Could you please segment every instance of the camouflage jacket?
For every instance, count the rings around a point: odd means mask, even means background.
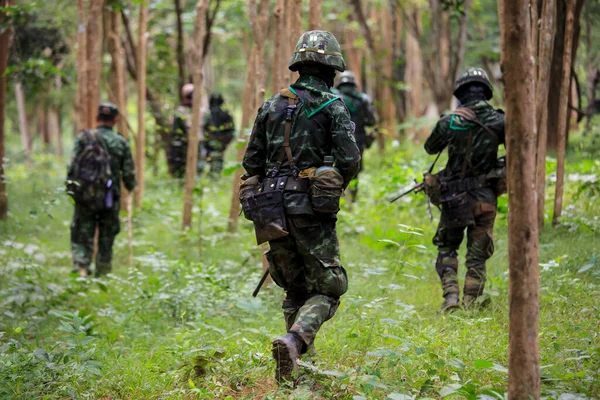
[[[355,123],[355,138],[360,149],[364,149],[367,135],[366,131],[366,127],[374,126],[377,122],[377,116],[371,98],[367,95],[358,91],[356,88],[351,85],[343,85],[333,93],[339,94],[350,112],[352,121]]]
[[[97,137],[101,145],[110,155],[111,172],[113,176],[123,180],[123,184],[128,191],[132,191],[136,185],[136,177],[134,161],[132,155],[130,146],[127,140],[107,126],[97,126]],[[88,143],[88,138],[84,133],[80,133],[75,141],[73,153],[73,160],[77,159]],[[113,185],[114,189],[114,193],[117,198],[120,194],[120,185]],[[73,166],[72,162],[69,169]]]
[[[340,171],[347,185],[358,171],[360,160],[360,153],[353,135],[354,124],[346,107],[341,99],[332,93],[327,85],[319,78],[312,76],[301,76],[289,89],[296,93],[300,99],[293,115],[290,136],[291,148],[296,166],[300,170],[322,166],[325,155],[333,155],[336,166]],[[283,145],[288,99],[279,93],[264,103],[259,110],[243,161],[243,165],[249,176],[258,175],[264,178],[274,167]],[[287,174],[291,172],[286,159],[279,174]]]
[[[188,136],[188,128],[190,127],[192,118],[192,112],[190,106],[180,105],[175,109],[175,113],[173,119],[170,138],[172,143],[175,142],[180,142],[183,144],[187,144]]]
[[[461,106],[473,110],[481,122],[493,131],[496,135],[494,136],[476,124],[465,120],[461,116],[451,114],[444,116],[439,120],[424,146],[428,154],[436,154],[448,147],[448,161],[446,167],[446,175],[452,178],[459,179],[462,171],[466,156],[469,133],[472,132],[472,143],[469,157],[471,168],[467,168],[466,176],[481,176],[487,174],[495,167],[498,154],[498,146],[505,143],[504,120],[504,114],[502,110],[496,110],[484,100],[478,100]],[[483,188],[470,191],[470,193],[476,200],[486,202],[495,202],[495,196],[491,189]]]
[[[223,147],[228,145],[234,137],[234,123],[231,115],[220,107],[215,107],[210,109],[210,112],[204,114],[203,130],[207,139],[207,145],[210,147]]]

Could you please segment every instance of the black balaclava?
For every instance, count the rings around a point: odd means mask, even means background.
[[[463,105],[475,101],[482,100],[486,100],[486,96],[485,87],[481,84],[477,83],[473,83],[467,85],[459,90],[456,96],[459,101],[460,105]]]
[[[331,67],[319,64],[308,64],[300,66],[298,71],[301,76],[308,75],[315,76],[323,80],[328,86],[330,88],[334,86],[335,77],[336,73],[335,69]]]

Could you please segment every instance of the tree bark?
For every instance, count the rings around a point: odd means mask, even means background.
[[[537,82],[536,87],[536,124],[538,132],[537,143],[537,152],[536,173],[537,207],[538,225],[541,230],[544,225],[546,169],[547,140],[548,134],[548,101],[550,85],[550,74],[556,27],[555,23],[556,13],[556,0],[544,0],[541,18],[541,25],[539,33],[538,54]]]
[[[90,0],[87,22],[87,35],[86,42],[87,60],[86,64],[87,72],[87,128],[95,127],[97,111],[100,99],[100,76],[102,63],[101,38],[101,29],[102,11],[104,0]]]
[[[181,96],[181,89],[186,82],[185,72],[185,68],[184,41],[185,40],[183,32],[182,12],[183,12],[181,5],[181,0],[174,0],[175,6],[177,26],[177,39],[176,52],[177,56],[178,76],[178,96]]]
[[[288,28],[288,51],[287,56],[291,57],[297,42],[303,32],[302,23],[302,8],[303,0],[286,0],[286,9],[285,13],[288,18],[287,26]],[[294,82],[298,77],[298,72],[289,72],[289,82]],[[290,61],[288,57],[286,61]]]
[[[198,148],[199,140],[202,140],[202,133],[200,132],[201,120],[201,110],[203,79],[204,47],[203,45],[206,31],[206,16],[208,8],[208,0],[198,0],[196,7],[196,16],[194,34],[195,61],[192,73],[194,86],[199,89],[194,93],[193,99],[191,128],[188,132],[188,141],[185,182],[184,187],[184,202],[182,230],[190,229],[192,221],[193,193],[195,187],[198,156]]]
[[[77,131],[81,131],[89,127],[88,122],[88,82],[87,59],[87,20],[84,0],[77,0],[78,12],[78,25],[77,42],[78,46],[77,57],[77,73],[78,77],[77,84]]]
[[[137,85],[138,107],[138,132],[136,138],[136,155],[135,159],[136,163],[137,185],[134,192],[134,204],[136,208],[140,208],[144,193],[145,187],[145,160],[146,138],[145,123],[144,119],[146,106],[147,46],[148,5],[142,3],[140,5],[138,31],[137,62]]]
[[[561,97],[559,102],[557,130],[558,128],[557,153],[556,188],[554,201],[553,226],[556,226],[559,222],[562,211],[564,178],[567,129],[568,129],[567,122],[568,115],[569,91],[571,76],[571,63],[572,59],[574,23],[576,2],[574,1],[567,1],[566,10],[566,16],[564,40],[564,50],[562,70],[561,91]]]
[[[347,69],[351,71],[356,75],[357,81],[357,87],[359,91],[362,90],[361,68],[362,64],[362,50],[355,47],[356,33],[350,25],[351,24],[346,24],[344,28],[344,39],[342,45],[343,47],[347,65]]]
[[[416,7],[412,10],[408,11],[408,16],[412,21],[410,25],[413,29],[407,29],[406,39],[405,37],[406,64],[404,81],[410,85],[407,97],[407,115],[413,118],[417,118],[421,117],[425,108],[423,102],[423,56],[419,39],[421,35],[421,11]],[[416,138],[421,138],[421,132],[408,132],[414,133]],[[425,130],[421,131],[425,134]]]
[[[32,146],[31,132],[30,132],[28,120],[26,112],[25,104],[24,91],[21,82],[17,81],[14,88],[15,92],[16,102],[17,107],[22,148],[25,157],[26,165],[30,167],[30,161]]]
[[[310,0],[309,17],[309,30],[318,30],[322,29],[322,0]]]
[[[531,22],[526,0],[501,0],[498,7],[501,21],[501,56],[505,85],[506,122],[509,200],[509,311],[510,312],[508,399],[540,399],[540,368],[538,335],[539,323],[539,284],[537,210],[535,198],[535,161],[536,139],[535,96],[534,86],[535,72],[533,61],[532,46],[529,36]]]
[[[285,0],[277,0],[273,14],[274,22],[273,55],[271,93],[275,93],[285,85],[284,80],[284,71],[282,67],[283,59],[286,58],[287,54],[283,52],[283,43],[286,41],[285,36],[286,29],[285,6]]]
[[[6,220],[8,211],[8,199],[6,191],[6,187],[4,166],[5,148],[5,124],[6,102],[6,94],[7,82],[5,74],[8,64],[8,59],[9,53],[11,29],[5,28],[0,34],[0,220]],[[8,6],[8,0],[0,0],[0,6],[4,7]],[[5,18],[5,13],[0,13],[1,18]]]

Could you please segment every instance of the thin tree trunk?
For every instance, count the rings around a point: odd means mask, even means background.
[[[540,366],[538,337],[539,323],[539,286],[537,205],[535,199],[535,187],[530,183],[535,181],[535,161],[536,139],[535,96],[534,85],[535,73],[531,43],[529,36],[531,22],[526,0],[501,0],[498,5],[501,22],[501,55],[505,86],[506,122],[508,165],[509,209],[509,308],[510,309],[508,399],[540,399]]]
[[[309,30],[318,30],[322,29],[322,0],[310,0],[309,19]]]
[[[27,166],[30,166],[30,161],[32,146],[31,132],[30,132],[28,120],[26,112],[24,95],[24,91],[21,82],[17,81],[14,88],[15,90],[16,103],[17,107],[22,148]]]
[[[77,130],[78,132],[90,127],[88,124],[88,90],[87,51],[87,20],[84,0],[77,0],[78,12],[78,25],[77,42],[78,46],[77,51],[77,72],[78,76],[77,85]]]
[[[54,143],[55,149],[55,153],[58,159],[61,160],[63,155],[62,153],[61,136],[60,130],[58,113],[55,107],[48,108],[47,121],[49,135],[51,139]]]
[[[342,45],[344,48],[344,52],[347,64],[347,69],[355,74],[357,79],[357,87],[359,91],[362,90],[361,67],[362,63],[362,59],[360,50],[355,47],[354,43],[356,39],[356,34],[350,25],[351,24],[346,24],[344,28],[344,39]]]
[[[6,189],[4,165],[5,163],[1,161],[5,156],[5,123],[6,101],[6,94],[7,82],[5,74],[8,64],[8,59],[10,44],[11,29],[6,28],[0,33],[0,220],[7,220],[8,204],[8,199]],[[7,0],[0,0],[0,6],[5,7],[9,4]],[[0,16],[5,17],[3,13]]]
[[[562,73],[561,90],[562,95],[559,104],[558,126],[557,157],[556,186],[555,197],[554,201],[553,226],[556,226],[559,222],[562,211],[564,178],[565,170],[565,157],[566,149],[567,125],[569,94],[569,89],[571,74],[571,61],[573,45],[574,18],[576,2],[574,1],[567,1],[567,8],[565,29],[564,42],[564,49]]]
[[[283,48],[283,44],[286,40],[285,35],[286,22],[284,10],[285,10],[285,0],[276,0],[275,8],[273,13],[274,21],[273,55],[271,92],[274,93],[283,88],[285,84],[283,78],[285,70],[282,69],[282,60],[288,56],[282,52]]]
[[[194,46],[195,50],[194,59],[193,80],[194,86],[199,89],[194,93],[193,99],[191,128],[188,132],[188,142],[186,166],[186,172],[184,188],[184,203],[182,229],[190,229],[192,221],[193,195],[196,179],[199,140],[202,140],[202,133],[200,132],[201,118],[201,110],[203,79],[204,47],[203,45],[206,31],[206,16],[208,8],[208,0],[198,0],[196,7],[196,16],[194,32]]]
[[[95,126],[97,111],[100,99],[100,77],[102,61],[101,58],[102,53],[101,48],[101,31],[102,9],[105,0],[90,0],[87,22],[87,39],[86,39],[87,61],[86,65],[87,69],[87,127],[90,128]]]
[[[299,38],[303,34],[302,21],[302,8],[303,0],[286,0],[286,9],[285,13],[288,18],[288,24],[287,22],[289,44],[287,58],[288,62]],[[289,81],[292,82],[298,78],[298,72],[289,72]]]
[[[58,158],[62,161],[64,155],[64,151],[62,135],[62,120],[61,116],[63,106],[59,103],[54,106],[52,111],[56,119],[54,125],[56,134],[54,139],[56,144],[56,153]],[[56,75],[54,84],[55,88],[58,92],[62,92],[62,79],[60,75]]]
[[[48,151],[51,145],[51,133],[49,129],[49,122],[48,124],[49,116],[49,110],[48,105],[41,105],[38,111],[38,128],[39,126],[38,132],[42,137],[44,151]]]
[[[383,55],[383,72],[384,78],[381,82],[382,86],[381,101],[383,104],[382,126],[384,127],[384,133],[390,138],[395,137],[396,130],[395,111],[395,105],[392,98],[392,94],[391,85],[395,83],[392,82],[393,65],[392,52],[392,23],[390,11],[387,7],[382,6],[380,11],[381,31],[382,36],[380,42],[381,48],[379,53]]]
[[[144,119],[146,106],[146,79],[147,73],[146,69],[147,59],[147,37],[148,7],[146,4],[140,4],[138,31],[137,62],[137,85],[138,107],[138,132],[136,138],[136,170],[138,183],[134,192],[134,204],[136,208],[140,208],[144,193],[145,185],[145,158],[146,138],[145,123]]]
[[[548,128],[548,98],[550,86],[550,74],[556,27],[555,23],[556,13],[556,0],[544,0],[541,18],[541,27],[539,32],[537,81],[536,88],[536,123],[538,132],[537,145],[536,180],[538,225],[541,231],[544,225],[545,205],[546,163]]]
[[[181,94],[181,89],[186,82],[185,71],[185,67],[184,42],[185,38],[183,32],[182,12],[183,12],[181,5],[181,0],[174,0],[175,6],[177,25],[177,41],[176,52],[177,56],[178,76],[178,96],[182,95]]]

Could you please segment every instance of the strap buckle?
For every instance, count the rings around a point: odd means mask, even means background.
[[[297,105],[295,104],[290,104],[286,106],[286,121],[291,121],[295,110],[297,107]]]

